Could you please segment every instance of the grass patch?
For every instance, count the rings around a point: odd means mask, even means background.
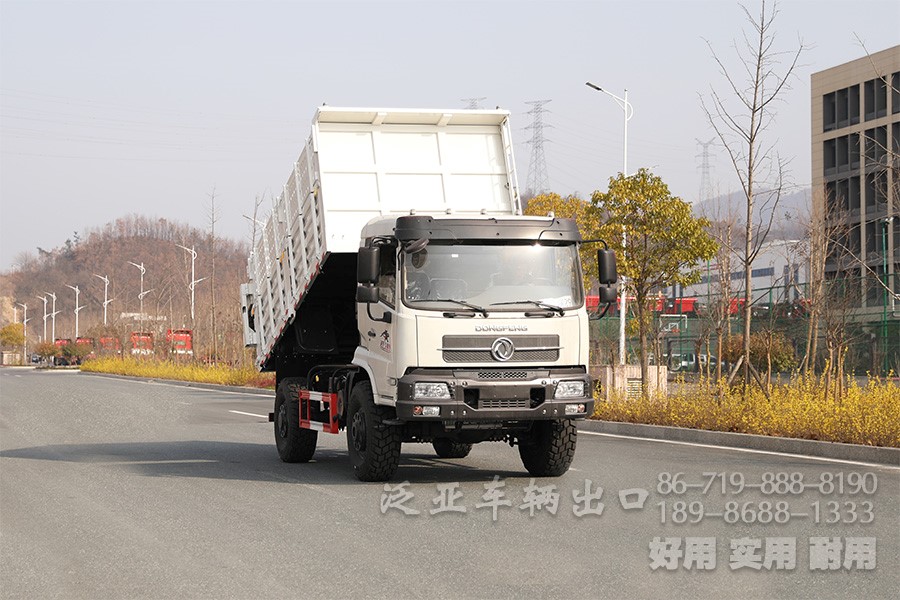
[[[900,447],[900,386],[872,378],[863,388],[851,380],[840,400],[826,397],[824,386],[816,378],[796,378],[787,384],[773,386],[770,400],[756,387],[745,400],[738,389],[724,389],[720,398],[713,386],[710,391],[686,391],[667,397],[627,399],[619,395],[606,402],[598,401],[592,418],[601,420],[671,426],[699,429],[890,447]]]
[[[275,373],[261,373],[254,367],[237,368],[225,365],[209,365],[201,363],[148,360],[142,360],[126,356],[124,357],[102,357],[90,360],[81,365],[81,370],[87,372],[105,373],[159,379],[164,379],[236,386],[242,386],[274,389],[275,381]]]

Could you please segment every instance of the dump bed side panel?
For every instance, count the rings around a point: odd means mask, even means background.
[[[293,321],[304,298],[330,253],[356,253],[363,226],[373,218],[387,215],[439,213],[501,215],[520,214],[520,209],[507,113],[503,111],[468,111],[345,109],[322,107],[316,112],[310,137],[264,224],[255,225],[253,250],[248,261],[249,282],[243,290],[245,343],[256,346],[258,364],[265,363],[285,330]]]

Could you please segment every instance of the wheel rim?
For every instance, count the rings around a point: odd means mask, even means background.
[[[366,433],[365,418],[362,411],[357,411],[353,416],[351,424],[351,437],[353,444],[354,450],[360,453],[364,452],[366,448]]]
[[[278,436],[282,438],[287,438],[288,432],[288,425],[286,411],[287,413],[285,404],[282,404],[279,409],[277,416],[277,424],[276,422]]]

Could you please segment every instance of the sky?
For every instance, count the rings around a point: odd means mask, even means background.
[[[306,139],[316,105],[331,106],[465,108],[473,98],[483,107],[510,110],[520,189],[527,186],[532,153],[530,101],[545,100],[543,153],[551,191],[587,197],[623,169],[623,112],[613,99],[585,86],[587,80],[628,99],[634,110],[628,125],[628,170],[646,167],[664,179],[673,194],[692,201],[700,195],[702,148],[698,142],[716,138],[699,103],[712,89],[727,94],[729,89],[712,57],[713,50],[730,70],[741,68],[734,46],[750,26],[738,3],[729,1],[437,2],[103,1],[59,2],[0,0],[0,271],[11,268],[20,252],[58,247],[74,235],[133,213],[181,221],[207,230],[211,195],[215,194],[217,234],[247,240],[254,198],[279,192]],[[900,43],[900,3],[895,0],[783,0],[774,24],[774,47],[785,60],[802,44],[805,48],[765,140],[789,161],[791,186],[801,188],[810,182],[810,74],[866,55]],[[724,194],[739,187],[722,146],[708,146],[710,187]],[[758,2],[746,2],[749,11],[759,13]]]

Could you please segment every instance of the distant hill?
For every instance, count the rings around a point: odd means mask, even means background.
[[[27,303],[29,344],[36,343],[43,332],[44,304],[38,297],[53,292],[57,298],[56,338],[74,338],[75,291],[66,286],[78,286],[80,293],[79,334],[95,337],[103,330],[104,283],[96,274],[109,278],[108,329],[126,340],[131,330],[146,329],[163,336],[167,328],[194,328],[195,346],[201,354],[209,354],[216,345],[222,358],[235,359],[243,352],[239,308],[239,284],[246,280],[245,268],[248,249],[246,244],[219,237],[213,241],[209,233],[182,223],[131,215],[89,231],[82,237],[77,236],[50,250],[38,249],[37,253],[20,255],[12,269],[0,275],[0,325],[13,321],[15,303]],[[191,256],[178,245],[196,249],[195,277],[205,279],[195,285],[195,319],[191,320],[190,299]],[[140,270],[130,262],[145,265],[143,319],[140,315]],[[215,298],[215,344],[213,340],[213,294]],[[47,337],[51,335],[51,321],[47,319]]]
[[[811,188],[803,188],[784,194],[778,201],[777,206],[772,207],[773,201],[769,200],[769,206],[764,202],[754,208],[755,222],[760,223],[763,219],[767,220],[774,207],[775,215],[769,240],[786,239],[800,239],[804,234],[804,224],[808,217],[811,207]],[[737,222],[743,223],[746,210],[745,200],[741,193],[735,192],[730,194],[722,195],[694,204],[694,214],[702,215],[715,221],[725,221],[729,215],[733,215]]]

